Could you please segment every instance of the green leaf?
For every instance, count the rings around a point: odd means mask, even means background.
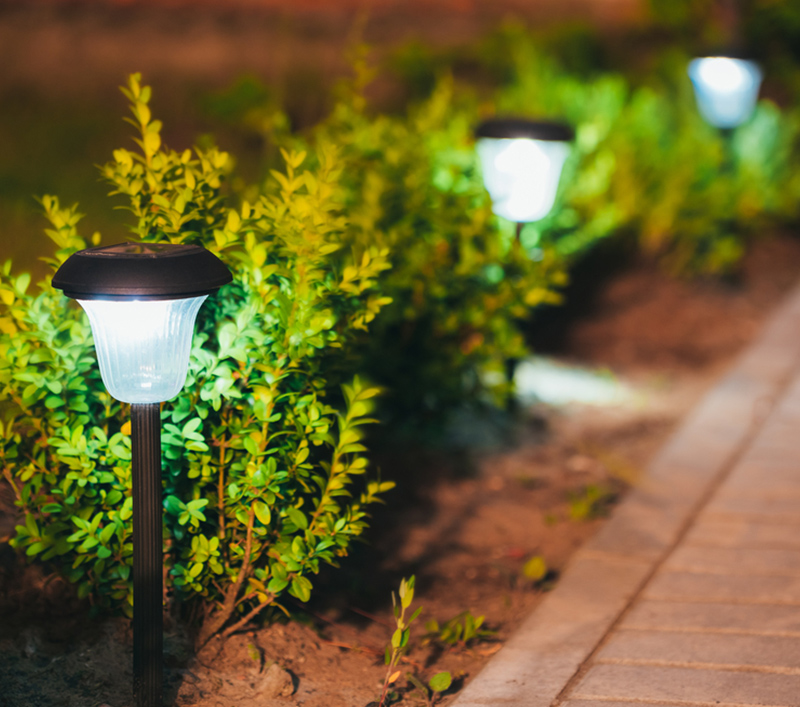
[[[538,555],[535,555],[525,562],[521,571],[523,576],[527,579],[533,582],[538,582],[544,578],[548,572],[548,568],[544,558]]]
[[[60,395],[63,389],[62,383],[56,380],[51,380],[46,383],[47,387],[50,391],[56,395]]]
[[[265,503],[261,501],[255,501],[253,504],[253,509],[257,519],[265,526],[269,526],[271,519],[271,512],[269,506]]]
[[[38,541],[29,545],[26,550],[26,553],[29,557],[40,553],[44,550],[46,546],[44,542]]]
[[[445,671],[435,674],[429,681],[429,687],[435,692],[443,692],[450,688],[452,681],[452,677],[450,673]]]
[[[289,580],[276,577],[273,577],[269,582],[267,586],[267,590],[271,593],[275,595],[280,594],[285,588],[289,584]]]
[[[161,139],[158,133],[149,132],[144,135],[144,146],[147,153],[153,154],[158,151],[161,145]]]
[[[103,545],[107,544],[116,531],[116,525],[112,524],[107,524],[103,529],[100,534],[100,541]]]
[[[44,403],[46,408],[53,410],[58,408],[64,406],[65,402],[62,398],[54,395],[46,396]]]
[[[164,506],[167,512],[173,515],[177,515],[186,510],[186,506],[180,499],[173,495],[170,495],[165,499]]]
[[[243,443],[245,448],[250,454],[254,456],[258,456],[260,452],[257,444],[253,438],[249,437],[245,437]]]
[[[39,537],[40,535],[39,529],[37,524],[32,514],[26,514],[25,521],[25,526],[29,534],[33,537]]]
[[[301,601],[305,602],[309,601],[312,588],[312,584],[307,578],[300,576],[296,576],[291,580],[291,585],[289,590],[291,594]]]
[[[415,576],[412,575],[409,579],[402,579],[399,590],[399,594],[403,608],[407,608],[411,605],[414,596]]]
[[[291,507],[287,509],[287,514],[296,527],[304,530],[308,528],[308,520],[304,514],[300,510],[296,508]]]

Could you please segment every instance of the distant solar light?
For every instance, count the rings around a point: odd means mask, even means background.
[[[574,137],[574,131],[567,124],[550,122],[537,122],[521,119],[492,119],[484,122],[476,128],[477,150],[482,168],[484,183],[492,199],[494,213],[519,224],[543,219],[550,211],[554,203],[562,169],[570,149],[569,143]]]
[[[762,72],[754,61],[727,56],[710,56],[695,59],[690,62],[688,72],[694,88],[696,99],[700,113],[707,122],[720,129],[728,129],[735,128],[749,119],[755,107],[762,78]]]

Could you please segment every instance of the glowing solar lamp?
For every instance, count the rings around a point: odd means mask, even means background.
[[[64,262],[53,278],[53,286],[79,302],[89,317],[103,382],[114,398],[131,404],[132,450],[134,633],[134,694],[137,707],[162,707],[162,498],[160,432],[160,403],[171,399],[181,391],[187,374],[194,325],[198,311],[206,297],[231,280],[231,273],[217,257],[200,246],[128,242],[111,246],[91,248],[77,252]]]
[[[689,64],[688,73],[693,85],[698,108],[704,119],[710,124],[720,129],[730,130],[740,125],[749,119],[755,107],[762,78],[762,73],[757,64],[749,60],[727,56],[708,56],[694,59]]]
[[[477,150],[483,173],[484,184],[492,199],[494,213],[517,224],[517,241],[524,223],[540,220],[548,214],[553,206],[562,169],[570,150],[569,142],[574,138],[574,131],[567,124],[550,122],[536,122],[523,119],[503,118],[486,120],[476,128]]]

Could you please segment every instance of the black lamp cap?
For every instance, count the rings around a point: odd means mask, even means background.
[[[126,242],[114,245],[89,248],[76,252],[65,261],[54,275],[52,285],[69,297],[77,299],[127,300],[132,298],[146,300],[162,300],[186,298],[210,294],[232,280],[231,273],[221,260],[201,246],[180,244]]]
[[[562,122],[540,121],[534,121],[522,118],[495,118],[489,119],[479,124],[475,131],[476,138],[490,138],[503,139],[526,138],[538,140],[567,142],[573,140],[575,135],[574,129],[566,123]]]
[[[719,46],[708,48],[708,50],[700,52],[695,58],[728,58],[749,61],[755,61],[756,57],[750,52],[739,46],[728,45],[724,46]]]

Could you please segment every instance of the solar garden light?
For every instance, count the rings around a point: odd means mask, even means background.
[[[574,130],[565,123],[536,121],[516,118],[495,118],[483,122],[476,128],[477,150],[482,168],[484,183],[493,201],[493,209],[496,214],[516,223],[516,242],[518,243],[524,223],[540,220],[548,214],[553,206],[562,169],[570,149],[569,143],[574,137]]]
[[[162,499],[160,433],[160,403],[177,396],[185,383],[196,314],[207,296],[231,280],[231,273],[218,258],[200,246],[129,242],[82,250],[69,257],[55,274],[52,285],[78,301],[89,317],[103,381],[112,397],[131,404],[132,448],[134,638],[133,689],[137,707],[162,707],[162,569]]]
[[[725,131],[730,131],[748,120],[755,107],[762,78],[762,72],[756,63],[747,59],[724,55],[698,57],[689,63],[688,73],[693,85],[698,109],[705,120],[713,126]]]

